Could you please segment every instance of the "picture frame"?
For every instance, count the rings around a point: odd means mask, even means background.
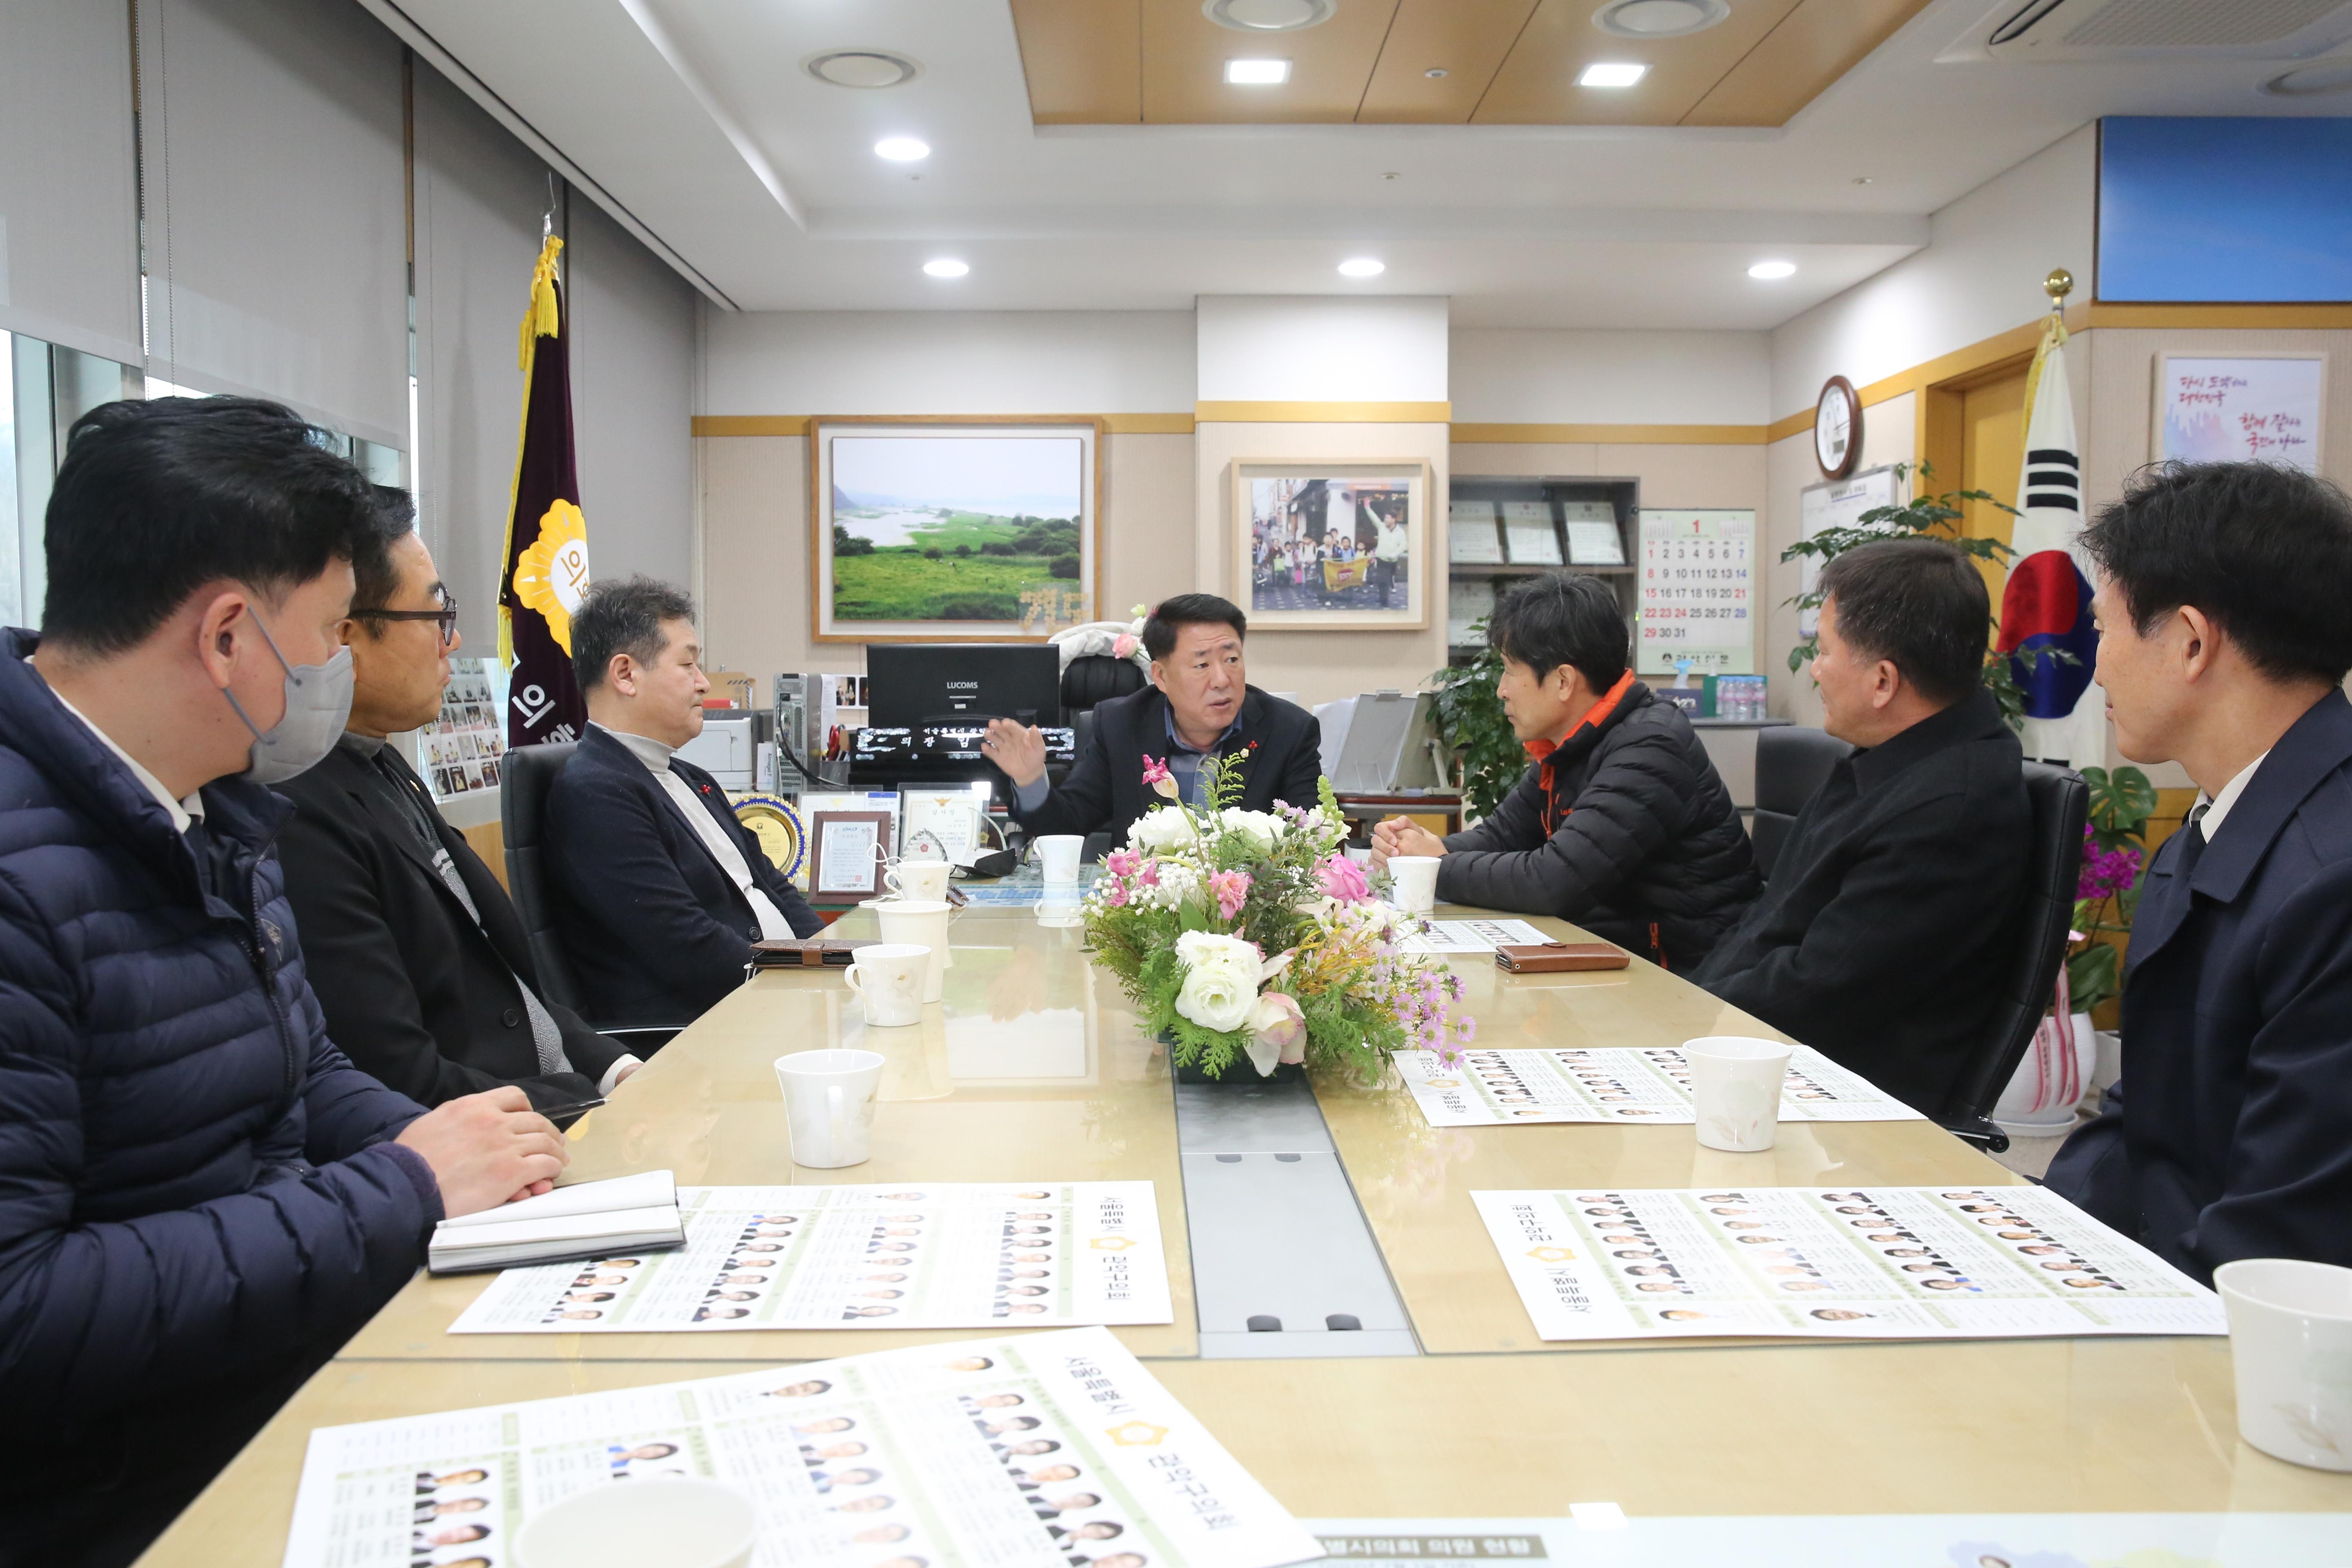
[[[1232,465],[1230,515],[1233,545],[1230,596],[1247,612],[1252,631],[1421,630],[1431,624],[1431,584],[1446,580],[1442,563],[1431,553],[1429,517],[1434,467],[1428,459],[1239,459]],[[1335,503],[1353,513],[1351,522],[1334,520]]]
[[[2156,355],[2150,458],[2155,461],[2268,461],[2319,474],[2326,422],[2328,355],[2325,351],[2222,353],[2160,353]]]
[[[812,418],[808,426],[811,637],[816,643],[1034,641],[1093,617],[1100,592],[1103,419],[1092,416],[835,416]]]
[[[883,890],[883,877],[890,849],[892,815],[887,812],[817,812],[811,816],[808,841],[810,896],[816,900],[877,897]]]

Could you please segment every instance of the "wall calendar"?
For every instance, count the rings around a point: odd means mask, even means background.
[[[1748,674],[1755,673],[1755,513],[1748,510],[1640,510],[1641,556],[1636,668],[1645,673],[1669,673],[1686,658],[1695,673]]]

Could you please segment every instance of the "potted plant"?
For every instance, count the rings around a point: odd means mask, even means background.
[[[2142,772],[2126,764],[2112,771],[2091,766],[2083,770],[2089,794],[2084,858],[2074,919],[2076,939],[2067,962],[2069,985],[2074,1005],[2086,1015],[2122,993],[2122,962],[2139,896],[2138,873],[2147,862],[2147,829],[2158,802],[2157,791]]]
[[[1496,686],[1504,670],[1501,654],[1489,645],[1466,665],[1447,668],[1432,674],[1433,721],[1441,745],[1459,759],[1465,820],[1490,816],[1517,784],[1528,765],[1526,752],[1515,734],[1505,713]],[[1483,637],[1487,624],[1483,618],[1472,625],[1471,632]]]
[[[1168,1042],[1180,1081],[1261,1081],[1315,1062],[1346,1065],[1370,1082],[1395,1049],[1433,1048],[1451,1061],[1474,1033],[1474,1021],[1452,1011],[1464,985],[1439,960],[1406,952],[1402,943],[1420,925],[1378,901],[1362,868],[1341,851],[1347,827],[1327,779],[1312,808],[1283,804],[1264,814],[1237,808],[1246,752],[1202,763],[1204,807],[1185,806],[1164,763],[1147,759],[1146,780],[1167,800],[1134,823],[1125,847],[1111,853],[1083,904],[1088,947],[1116,976],[1148,1028]]]

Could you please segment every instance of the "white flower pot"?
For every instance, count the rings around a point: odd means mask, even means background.
[[[2046,1017],[1990,1118],[2011,1137],[2051,1137],[2073,1126],[2077,1106],[2089,1087],[2095,1062],[2095,1034],[2089,1013],[2075,1013],[2064,1022]]]

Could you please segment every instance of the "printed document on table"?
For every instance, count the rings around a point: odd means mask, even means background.
[[[1398,944],[1402,951],[1444,954],[1457,953],[1492,953],[1498,945],[1541,944],[1553,940],[1526,921],[1509,919],[1424,921],[1424,931],[1404,937]]]
[[[1958,1339],[2120,1334],[2226,1334],[2219,1297],[2047,1189],[2031,1186],[1843,1189],[1811,1187],[1473,1192],[1472,1196],[1542,1340],[1652,1339],[1681,1335]]]
[[[763,1329],[888,1329],[1171,1323],[1173,1315],[1152,1182],[678,1188],[688,1239],[683,1249],[505,1270],[451,1326],[451,1333],[709,1331]]]
[[[318,1429],[311,1432],[283,1568],[355,1568],[416,1563],[517,1568],[513,1540],[528,1518],[562,1498],[597,1487],[674,1473],[710,1478],[741,1489],[760,1510],[753,1568],[871,1568],[919,1563],[929,1568],[1055,1568],[1130,1553],[1145,1568],[1273,1568],[1318,1557],[1319,1545],[1105,1329],[937,1344],[707,1379]]]
[[[1404,1083],[1431,1126],[1511,1125],[1550,1122],[1691,1123],[1696,1120],[1688,1065],[1679,1047],[1465,1050],[1449,1068],[1434,1051],[1399,1051],[1394,1057]],[[1883,1121],[1920,1119],[1916,1110],[1807,1047],[1795,1046],[1785,1073],[1779,1121]]]

